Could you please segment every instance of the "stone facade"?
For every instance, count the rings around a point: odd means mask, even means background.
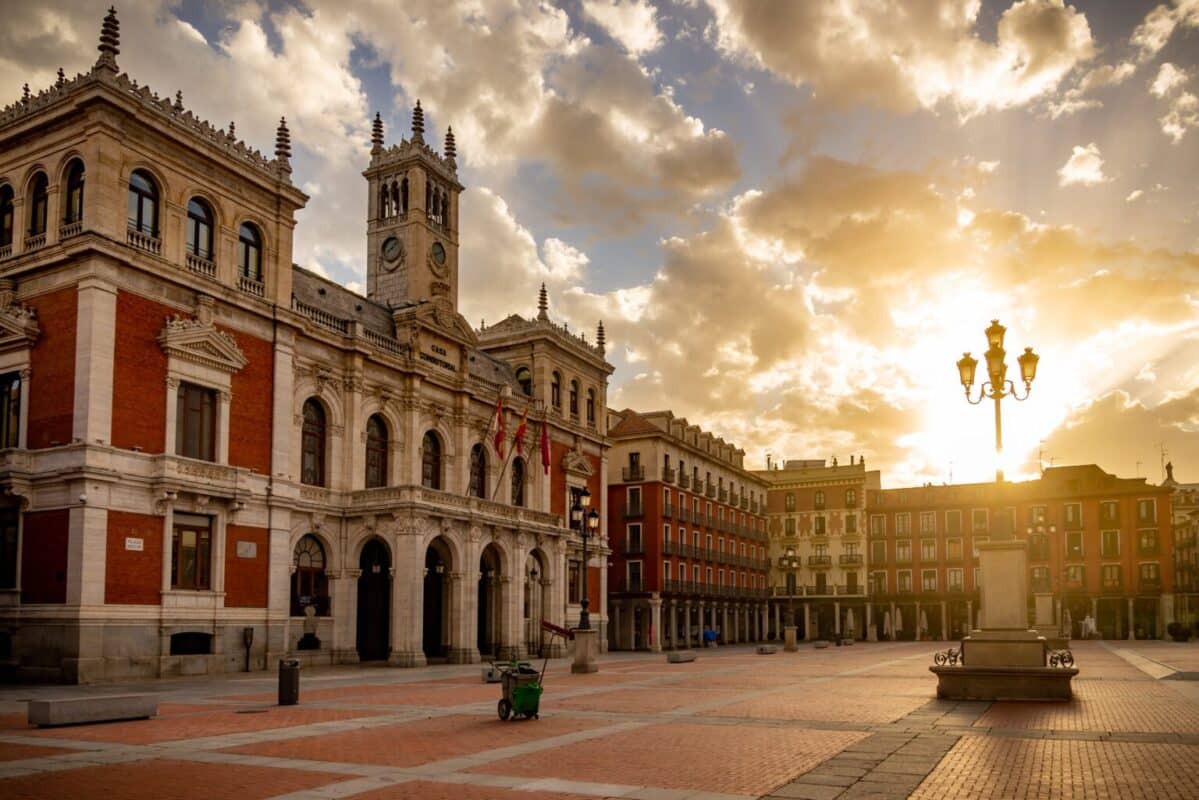
[[[0,202],[11,196],[12,235],[0,243],[0,379],[8,422],[0,455],[0,660],[15,677],[82,682],[269,668],[285,654],[320,664],[384,658],[396,666],[514,656],[543,649],[540,619],[570,626],[579,614],[566,589],[580,541],[563,523],[571,487],[586,486],[601,499],[608,453],[603,408],[610,368],[603,350],[539,314],[476,331],[457,312],[458,183],[452,139],[441,154],[425,145],[416,119],[412,139],[388,149],[378,125],[369,169],[368,281],[373,297],[364,298],[291,263],[295,213],[308,199],[291,182],[290,135],[281,121],[273,159],[187,112],[181,98],[162,99],[118,70],[119,25],[109,13],[95,68],[0,110]],[[552,374],[588,387],[597,409],[588,423],[551,401]],[[606,541],[592,549],[593,624],[605,629]],[[405,175],[411,183],[406,205],[382,207],[383,183]],[[497,416],[507,433],[497,451]]]

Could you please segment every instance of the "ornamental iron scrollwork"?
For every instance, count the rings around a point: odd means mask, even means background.
[[[943,666],[964,664],[964,659],[959,649],[950,649],[938,652],[934,656],[934,662],[936,666]]]
[[[1070,650],[1064,649],[1050,652],[1048,660],[1049,666],[1054,667],[1070,668],[1074,666],[1074,658]]]

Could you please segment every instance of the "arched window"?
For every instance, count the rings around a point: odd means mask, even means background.
[[[324,549],[319,540],[313,534],[305,534],[297,543],[294,553],[294,573],[291,588],[291,616],[304,616],[304,609],[309,605],[315,606],[316,616],[327,616],[329,611],[328,583],[326,573],[326,561]]]
[[[596,421],[596,394],[593,389],[589,389],[587,393],[586,408],[586,420],[588,424],[594,426]]]
[[[515,457],[511,466],[511,504],[515,506],[525,506],[525,476],[526,474],[524,460],[520,457]]]
[[[158,208],[159,190],[153,179],[144,170],[138,170],[131,173],[128,194],[128,214],[127,221],[128,227],[132,230],[154,238],[158,238]]]
[[[207,203],[197,198],[192,198],[188,204],[188,210],[186,249],[188,254],[209,261],[213,260],[213,214]]]
[[[569,411],[572,417],[577,417],[579,413],[579,384],[577,380],[572,380],[570,384],[569,405]]]
[[[303,406],[302,450],[302,482],[309,485],[325,486],[326,415],[322,406],[315,398],[309,398]]]
[[[76,158],[70,165],[66,174],[66,193],[63,216],[64,225],[82,221],[83,216],[84,186],[85,171],[83,162]]]
[[[553,407],[561,409],[561,375],[556,371],[552,373],[551,392],[551,402]]]
[[[421,480],[424,487],[438,490],[442,488],[441,474],[442,470],[442,462],[441,443],[436,433],[429,431],[423,436],[421,451],[422,471]]]
[[[425,197],[425,211],[427,216],[432,216],[432,204],[433,200],[432,183],[426,180],[425,186],[426,190]]]
[[[9,185],[0,186],[0,247],[6,247],[11,245],[13,240],[14,210],[14,193]]]
[[[531,371],[526,367],[522,366],[516,370],[516,378],[521,388],[523,394],[531,397],[533,392],[532,379]]]
[[[382,186],[380,196],[380,216],[383,220],[389,218],[392,214],[391,192],[394,187],[385,183]]]
[[[249,223],[243,223],[239,228],[238,262],[240,275],[255,281],[262,281],[261,251],[262,247],[260,234],[257,228]]]
[[[366,430],[366,465],[365,488],[379,488],[387,485],[388,432],[386,423],[380,415],[375,414],[368,419]]]
[[[402,179],[400,186],[400,213],[407,215],[409,203],[409,183],[407,177]]]
[[[483,499],[487,498],[487,461],[485,449],[482,444],[475,444],[472,448],[470,455],[469,495]]]
[[[34,178],[30,186],[29,217],[28,234],[34,236],[46,233],[47,223],[48,197],[48,179],[44,173],[38,173]]]

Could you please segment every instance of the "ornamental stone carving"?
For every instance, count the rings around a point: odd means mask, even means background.
[[[166,323],[158,338],[158,343],[169,358],[175,358],[230,373],[240,371],[249,363],[232,334],[218,330],[212,322],[178,316],[167,317]]]

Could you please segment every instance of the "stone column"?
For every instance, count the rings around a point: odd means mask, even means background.
[[[864,614],[866,629],[866,640],[870,642],[877,642],[877,635],[872,617],[872,611],[873,607],[872,603],[867,602],[865,606],[865,616]]]
[[[967,629],[966,633],[968,634],[974,629],[973,600],[967,600]]]
[[[947,626],[948,622],[947,607],[947,602],[943,600],[940,602],[941,626],[939,640],[943,641],[947,639],[948,635],[948,630]]]
[[[678,648],[677,628],[678,602],[671,599],[669,607],[669,637],[670,649],[674,650]]]
[[[498,578],[499,634],[500,645],[499,649],[501,658],[507,660],[520,659],[524,656],[525,646],[520,631],[520,593],[509,572]]]
[[[781,612],[781,605],[777,601],[774,605],[774,626],[775,638],[778,639],[782,637]]]
[[[720,633],[724,644],[732,644],[735,640],[735,631],[730,627],[729,620],[729,608],[727,604],[722,604],[721,609],[721,629]]]
[[[690,649],[692,645],[691,628],[691,623],[692,603],[688,600],[683,605],[684,612],[683,629],[683,636],[685,643],[685,649]]]
[[[390,652],[389,663],[394,666],[411,667],[424,666],[426,662],[423,646],[423,581],[424,554],[420,547],[420,536],[413,530],[401,527],[392,538],[395,560],[392,567]]]
[[[117,289],[105,280],[89,276],[79,283],[77,292],[74,379],[74,413],[71,437],[88,444],[109,444],[111,436],[113,377],[113,364],[115,344]],[[173,427],[164,431],[169,447],[166,452],[173,452],[176,432]],[[151,452],[163,442],[146,441],[143,446]],[[167,407],[174,407],[175,397],[167,396]],[[57,226],[57,220],[51,219],[47,227]],[[218,432],[218,436],[229,436],[226,430]],[[13,236],[25,234],[15,231]]]
[[[1130,597],[1127,599],[1128,619],[1128,626],[1127,640],[1136,640],[1135,625],[1135,605],[1134,598]]]
[[[839,601],[834,601],[834,633],[837,638],[840,638],[842,630],[841,617],[841,610]]]
[[[613,624],[613,633],[612,638],[613,648],[617,650],[624,649],[622,639],[623,627],[622,629],[623,605],[622,601],[617,601],[612,604]]]
[[[804,641],[812,641],[812,636],[810,614],[810,604],[806,602],[803,605],[804,635]]]
[[[698,605],[699,611],[698,610],[699,623],[697,626],[697,631],[698,645],[702,648],[705,644],[703,637],[704,630],[707,625],[707,605],[705,601],[701,600]]]
[[[662,652],[662,601],[660,597],[652,597],[650,601],[650,615],[651,619],[650,630],[650,648],[651,652]]]

